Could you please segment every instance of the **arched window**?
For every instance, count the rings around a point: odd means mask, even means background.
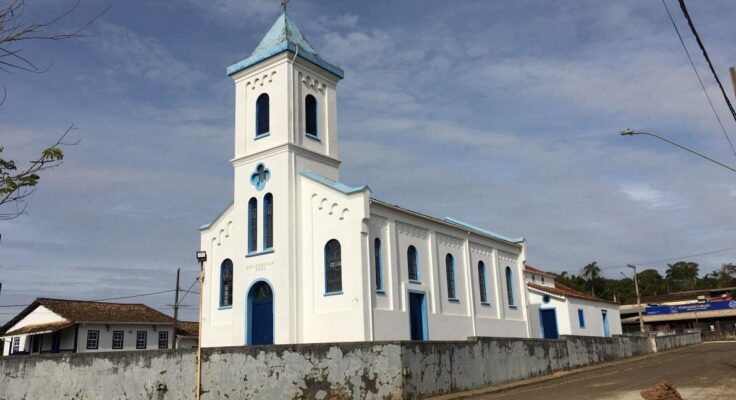
[[[230,259],[226,259],[221,263],[220,284],[220,307],[227,307],[232,306],[233,280],[233,264]]]
[[[264,196],[263,208],[264,216],[263,215],[264,221],[263,220],[264,228],[264,250],[273,248],[273,197],[271,193],[269,193]]]
[[[513,286],[513,276],[512,271],[510,267],[506,267],[505,271],[507,292],[508,304],[510,306],[515,306],[515,302]]]
[[[418,254],[416,249],[413,245],[408,248],[407,252],[408,272],[408,277],[410,281],[419,281],[418,270]]]
[[[269,97],[266,93],[262,93],[257,99],[256,104],[256,136],[265,135],[263,134],[269,133],[270,128],[269,125],[270,118],[269,109]]]
[[[249,200],[248,207],[248,252],[252,253],[257,251],[257,199],[254,197]]]
[[[342,290],[341,267],[341,246],[338,240],[332,239],[325,246],[325,293],[340,293]]]
[[[381,240],[378,238],[374,238],[374,256],[375,272],[376,290],[383,292],[382,277],[382,270],[381,247]]]
[[[311,95],[307,95],[305,99],[305,133],[314,137],[318,137],[318,116],[317,101],[315,97]]]
[[[479,281],[480,299],[481,303],[488,303],[487,287],[486,282],[486,274],[485,265],[483,261],[478,261],[478,277]]]
[[[455,283],[455,272],[454,257],[449,252],[446,256],[446,269],[447,289],[448,299],[457,299]]]

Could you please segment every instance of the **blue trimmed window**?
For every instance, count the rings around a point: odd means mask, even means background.
[[[378,238],[374,238],[374,257],[375,271],[376,291],[383,292],[382,271],[381,245],[381,240]]]
[[[306,96],[305,101],[305,133],[311,136],[318,137],[318,110],[317,101],[315,97],[310,94]]]
[[[483,261],[478,261],[478,277],[479,281],[480,299],[481,303],[488,303],[488,299],[486,279],[486,272],[485,265]]]
[[[418,261],[418,254],[416,248],[412,245],[408,247],[407,251],[408,273],[408,277],[410,281],[418,281],[419,277],[418,268],[419,270]]]
[[[228,307],[232,306],[233,282],[233,264],[230,259],[226,259],[221,263],[220,284],[220,298],[219,302],[220,307]]]
[[[516,306],[513,285],[513,275],[512,271],[510,267],[506,267],[505,271],[506,279],[506,283],[508,303],[509,306],[514,307]]]
[[[332,239],[325,246],[324,252],[325,254],[325,293],[338,293],[342,292],[341,260],[341,246],[338,240]]]
[[[584,310],[582,309],[578,309],[577,312],[578,312],[579,326],[581,328],[585,328],[585,323]]]
[[[267,193],[264,197],[263,205],[264,209],[263,223],[264,225],[264,250],[273,249],[273,197],[271,193]]]
[[[447,287],[447,291],[448,299],[454,300],[457,299],[456,287],[455,280],[455,266],[454,259],[453,255],[448,253],[446,256],[446,269]]]
[[[269,102],[269,98],[268,94],[264,93],[257,98],[256,103],[256,137],[269,133],[270,127]]]
[[[248,207],[248,252],[253,253],[257,251],[257,199],[254,197],[249,200]]]

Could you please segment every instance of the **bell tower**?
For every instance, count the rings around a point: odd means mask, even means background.
[[[241,162],[256,156],[284,149],[304,157],[323,161],[326,165],[318,171],[337,181],[338,147],[336,85],[344,77],[342,69],[323,60],[315,49],[302,34],[289,15],[284,11],[249,57],[227,68],[227,73],[235,81],[235,149],[233,162],[236,167]]]

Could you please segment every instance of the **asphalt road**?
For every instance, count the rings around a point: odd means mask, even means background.
[[[653,387],[658,383],[666,381],[674,385],[685,400],[736,399],[736,341],[727,343],[709,343],[668,352],[652,357],[618,364],[566,376],[545,382],[522,387],[503,392],[480,396],[474,399],[528,400],[533,399],[556,400],[641,400],[640,391]]]

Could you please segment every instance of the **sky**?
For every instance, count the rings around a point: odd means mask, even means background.
[[[345,78],[338,87],[341,181],[351,185],[369,184],[376,198],[439,217],[451,216],[509,236],[527,238],[529,263],[549,271],[577,273],[586,264],[596,260],[608,277],[621,278],[628,262],[665,271],[667,262],[649,262],[694,254],[711,253],[686,259],[700,263],[703,274],[736,259],[736,248],[736,174],[650,137],[621,137],[621,128],[655,132],[731,165],[736,162],[660,1],[494,1],[388,0],[358,1],[291,0],[288,12],[324,59],[345,69]],[[100,299],[171,290],[179,267],[184,289],[194,283],[198,268],[194,256],[200,242],[197,227],[212,220],[232,199],[234,87],[224,68],[248,56],[281,12],[278,0],[85,0],[54,28],[61,32],[82,25],[109,7],[77,40],[28,43],[23,52],[46,71],[42,73],[0,73],[8,97],[0,109],[0,145],[6,158],[28,161],[73,124],[71,139],[81,143],[66,148],[63,166],[45,173],[28,204],[27,215],[0,223],[0,305],[25,305],[37,297]],[[736,64],[736,3],[724,1],[688,2],[689,11],[732,99],[728,68]],[[736,140],[735,124],[675,1],[666,0],[728,133]],[[35,22],[60,14],[73,3],[65,0],[29,0],[23,18]],[[128,299],[170,313],[174,293]],[[184,318],[196,319],[196,293],[185,298]],[[10,318],[23,307],[1,307],[0,322]]]

